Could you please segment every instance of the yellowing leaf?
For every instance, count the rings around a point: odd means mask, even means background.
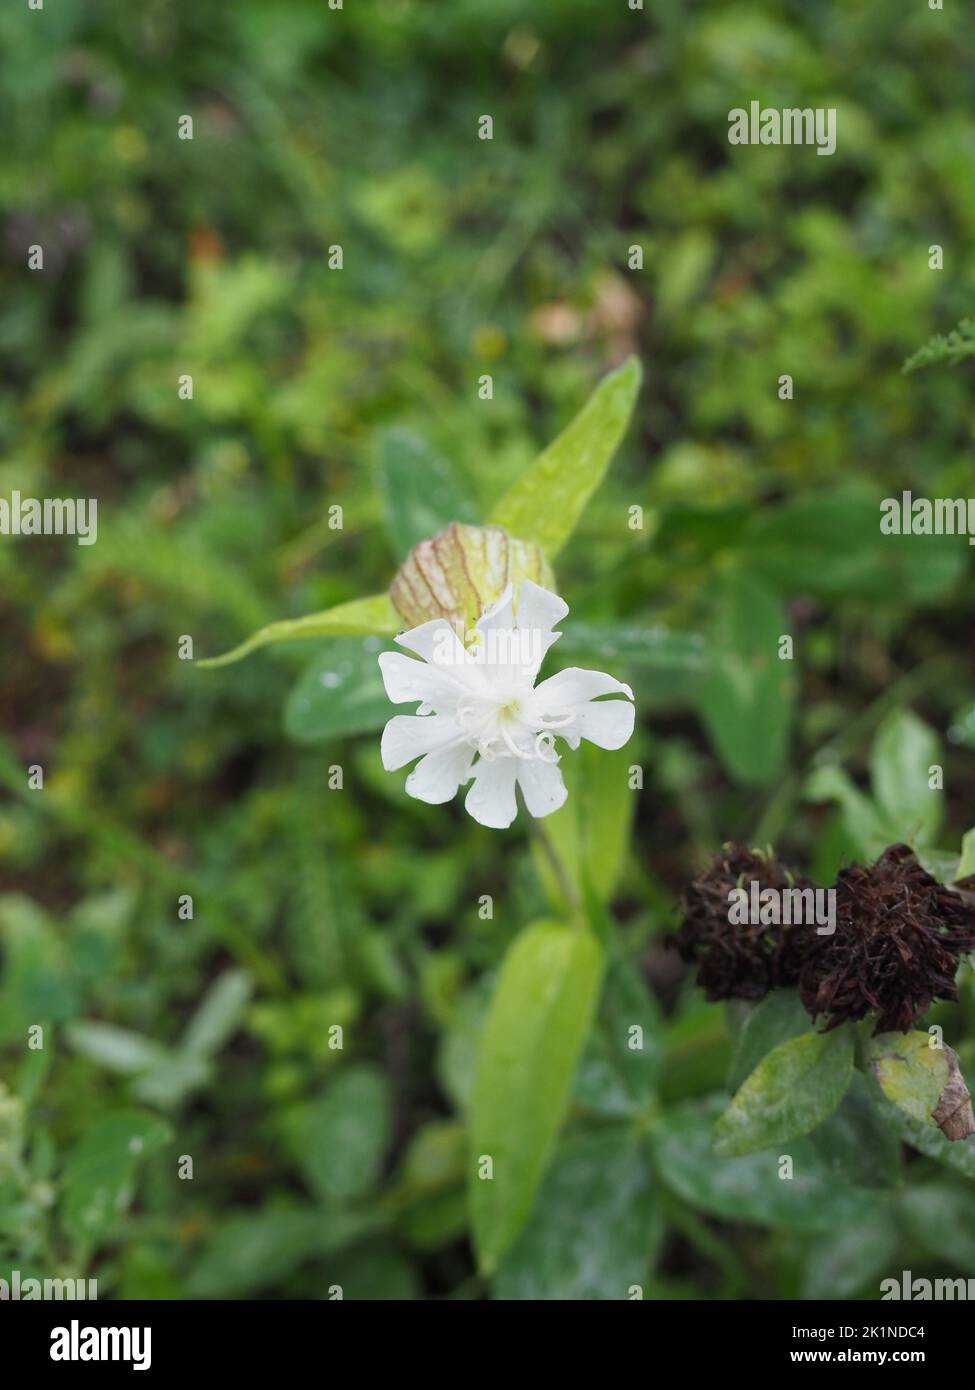
[[[887,1098],[914,1120],[934,1124],[933,1115],[948,1079],[948,1063],[944,1049],[930,1047],[930,1035],[914,1030],[907,1033],[886,1033],[870,1039],[867,1045],[867,1054],[878,1082]]]

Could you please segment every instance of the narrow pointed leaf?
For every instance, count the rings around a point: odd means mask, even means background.
[[[211,669],[233,663],[264,646],[289,640],[335,636],[393,636],[404,627],[394,610],[387,593],[354,600],[323,611],[296,619],[278,621],[260,629],[240,645],[219,656],[198,661],[197,667]]]
[[[587,503],[601,481],[627,427],[638,393],[642,374],[639,359],[631,356],[622,366],[602,380],[578,415],[512,486],[495,507],[489,522],[504,527],[515,537],[538,542],[550,560],[555,557],[572,534]]]

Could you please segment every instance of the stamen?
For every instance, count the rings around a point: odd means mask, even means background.
[[[561,728],[565,727],[572,723],[575,717],[574,713],[570,713],[560,717],[545,717],[537,721],[540,728],[545,730]]]

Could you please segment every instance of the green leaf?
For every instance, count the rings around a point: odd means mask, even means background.
[[[810,1132],[836,1108],[849,1085],[853,1066],[853,1041],[848,1029],[838,1029],[828,1033],[810,1031],[781,1043],[770,1052],[742,1085],[715,1126],[714,1145],[716,1153],[725,1157],[741,1156]]]
[[[401,426],[382,431],[378,444],[378,476],[385,521],[397,559],[402,560],[416,544],[435,535],[453,521],[476,523],[478,519],[475,506],[449,463],[433,451],[427,441],[413,431]]]
[[[617,957],[609,962],[599,1016],[599,1025],[608,1045],[609,1053],[632,1099],[644,1107],[653,1095],[663,1052],[663,1029],[659,1008],[646,983],[628,962]]]
[[[859,484],[792,498],[781,506],[758,508],[737,541],[741,564],[785,595],[809,595],[829,602],[861,600],[888,606],[931,599],[952,586],[964,572],[967,559],[956,537],[885,536],[880,532],[877,494]]]
[[[969,1189],[943,1183],[918,1186],[899,1195],[898,1211],[910,1235],[933,1260],[951,1263],[975,1276],[975,1211]]]
[[[489,1008],[480,1045],[471,1108],[469,1190],[474,1241],[481,1270],[491,1274],[527,1220],[565,1112],[575,1068],[592,1023],[602,976],[602,949],[593,934],[553,922],[540,922],[525,929],[508,948]],[[478,1176],[482,1158],[492,1159],[493,1177]]]
[[[75,1021],[66,1027],[66,1036],[71,1048],[100,1065],[122,1074],[136,1074],[163,1062],[169,1057],[167,1050],[155,1041],[133,1031],[98,1021]]]
[[[638,1107],[625,1084],[604,1032],[597,1029],[590,1036],[584,1048],[575,1072],[571,1098],[571,1111],[603,1119],[624,1120],[637,1113]]]
[[[587,885],[601,902],[610,901],[627,853],[630,827],[635,810],[636,796],[627,784],[633,751],[626,747],[611,752],[584,743],[578,750],[564,757],[560,765],[569,794],[564,806],[545,819],[544,834],[554,848],[579,900],[584,898]],[[537,836],[533,846],[536,865],[551,901],[558,912],[570,910],[544,843]]]
[[[465,1180],[467,1159],[467,1139],[462,1124],[447,1120],[433,1120],[413,1135],[401,1165],[396,1183],[384,1192],[384,1204],[390,1204],[401,1213],[398,1225],[412,1245],[424,1249],[435,1248],[465,1235],[467,1224]]]
[[[915,1120],[893,1104],[887,1104],[881,1112],[882,1117],[898,1140],[908,1144],[929,1158],[971,1180],[975,1180],[975,1136],[962,1140],[949,1141],[940,1130],[929,1123]]]
[[[779,659],[779,638],[789,630],[777,598],[759,582],[743,574],[721,575],[714,601],[710,672],[698,693],[697,704],[715,748],[729,773],[743,785],[761,785],[770,781],[784,766],[794,698],[793,661]]]
[[[474,1088],[480,1042],[489,1004],[488,991],[491,981],[483,975],[459,997],[453,1020],[441,1036],[436,1063],[438,1081],[456,1110],[463,1113],[469,1110]]]
[[[634,667],[639,677],[639,703],[644,710],[650,704],[686,704],[691,701],[707,671],[708,661],[705,639],[699,634],[674,632],[658,626],[595,624],[567,620],[564,626],[564,635],[557,649],[558,656],[567,663],[607,670],[625,679],[624,668]]]
[[[663,1233],[649,1155],[628,1129],[615,1127],[568,1140],[558,1149],[528,1224],[498,1269],[493,1292],[496,1299],[521,1301],[628,1300],[631,1285],[644,1286]]]
[[[638,358],[632,357],[601,381],[579,414],[513,485],[494,508],[489,523],[505,527],[513,537],[539,542],[549,560],[554,559],[572,534],[588,502],[601,481],[627,427],[638,394],[642,373]]]
[[[344,1300],[383,1301],[408,1301],[422,1297],[419,1274],[415,1266],[390,1244],[370,1244],[345,1252],[329,1261],[329,1285],[336,1284],[342,1288]]]
[[[391,1132],[391,1102],[387,1080],[381,1072],[369,1066],[359,1065],[341,1071],[321,1100],[312,1106],[308,1116],[303,1167],[310,1183],[321,1196],[332,1199],[346,1199],[361,1195],[371,1188],[378,1177]]]
[[[975,874],[975,829],[970,829],[964,836],[962,841],[961,856],[954,875],[954,882],[960,882]]]
[[[337,636],[392,636],[403,629],[403,624],[393,608],[387,592],[366,598],[354,600],[323,611],[296,619],[278,621],[261,628],[240,645],[219,656],[196,661],[197,668],[213,669],[236,662],[259,648],[282,641]]]
[[[228,1298],[242,1296],[264,1287],[278,1284],[322,1246],[319,1215],[315,1209],[272,1208],[256,1212],[247,1212],[224,1219],[209,1239],[202,1256],[187,1280],[187,1293],[192,1298]]]
[[[734,1040],[728,1075],[728,1088],[734,1093],[756,1068],[765,1056],[781,1043],[806,1032],[810,1025],[810,1019],[795,990],[774,989],[748,1011]]]
[[[210,1083],[213,1077],[214,1064],[206,1058],[179,1049],[168,1054],[162,1063],[139,1074],[133,1084],[133,1095],[140,1101],[163,1108],[178,1106],[188,1095]]]
[[[946,1048],[931,1047],[931,1035],[916,1030],[907,1033],[889,1032],[868,1039],[865,1051],[874,1075],[887,1099],[914,1121],[935,1126],[933,1116],[949,1078],[949,1061]]]
[[[965,318],[946,335],[939,334],[931,337],[905,361],[902,367],[902,373],[907,374],[927,366],[948,361],[953,366],[966,359],[975,355],[975,320]]]
[[[608,668],[628,664],[644,670],[681,671],[698,677],[707,670],[708,654],[704,637],[700,634],[674,632],[660,626],[641,626],[629,624],[592,624],[570,620],[564,623],[564,634],[557,649],[560,656],[569,652],[582,654],[591,660],[603,661]]]
[[[236,1029],[251,993],[252,985],[249,977],[243,970],[230,969],[224,971],[209,989],[187,1027],[182,1044],[187,1053],[205,1057],[215,1054],[224,1044]]]
[[[670,1109],[652,1136],[658,1171],[667,1186],[695,1207],[726,1220],[804,1231],[830,1231],[846,1223],[857,1224],[884,1209],[877,1193],[843,1183],[822,1162],[808,1138],[801,1137],[790,1140],[785,1151],[792,1161],[792,1177],[783,1177],[780,1161],[784,1151],[778,1147],[734,1158],[716,1158],[711,1145],[712,1125],[724,1103],[720,1096],[705,1102],[690,1102]]]
[[[889,1215],[885,1212],[867,1220],[861,1220],[815,1239],[804,1253],[801,1298],[809,1300],[849,1300],[862,1291],[877,1294],[877,1282],[895,1256],[898,1245],[897,1230]]]
[[[889,1187],[899,1180],[901,1172],[900,1144],[881,1110],[890,1108],[882,1098],[878,1103],[866,1078],[861,1072],[854,1070],[850,1086],[837,1109],[809,1136],[822,1160],[843,1180],[868,1187]]]
[[[871,751],[872,784],[874,795],[887,823],[892,829],[892,839],[922,845],[931,843],[936,836],[944,812],[944,793],[928,788],[929,767],[941,761],[939,742],[932,730],[909,710],[894,710],[883,722],[878,730]]]
[[[845,833],[864,859],[873,860],[895,839],[874,802],[862,792],[843,769],[833,764],[825,764],[811,771],[803,790],[804,797],[812,801],[834,801],[840,806]]]
[[[70,1019],[79,1008],[78,985],[72,974],[65,945],[46,913],[32,899],[18,893],[0,895],[0,963],[2,967],[2,987],[0,991],[0,1041],[22,1038],[30,1024],[39,1020],[58,1022]]]
[[[381,727],[395,712],[386,693],[378,661],[378,654],[387,645],[376,636],[361,640],[339,639],[325,644],[299,678],[286,699],[284,710],[284,726],[289,737],[298,743],[309,744],[350,734],[367,732]]]
[[[118,1110],[104,1115],[88,1126],[67,1161],[63,1178],[62,1222],[69,1237],[90,1248],[101,1242],[121,1221],[132,1195],[136,1171],[141,1161],[162,1147],[170,1137],[170,1127],[162,1120],[148,1113],[135,1110]]]

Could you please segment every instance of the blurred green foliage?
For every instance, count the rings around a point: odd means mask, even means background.
[[[971,314],[975,212],[972,36],[963,9],[816,0],[658,0],[639,13],[620,0],[389,0],[360,3],[64,0],[0,15],[4,109],[0,495],[98,497],[99,542],[0,540],[3,741],[0,745],[0,1272],[97,1274],[101,1296],[483,1297],[468,1241],[466,1116],[487,995],[507,944],[547,903],[524,828],[488,834],[456,810],[414,803],[378,761],[376,685],[363,689],[377,649],[354,639],[285,644],[218,672],[176,658],[184,634],[199,657],[222,651],[263,624],[382,591],[425,514],[402,458],[423,460],[457,519],[482,517],[579,409],[604,371],[635,350],[645,371],[636,424],[557,568],[572,613],[561,645],[635,685],[639,726],[626,760],[645,769],[633,838],[611,904],[616,926],[596,1028],[576,1070],[568,1125],[533,1213],[493,1284],[498,1297],[764,1297],[872,1296],[887,1270],[975,1273],[965,1158],[935,1132],[912,1137],[911,1186],[889,1186],[898,1157],[846,1096],[847,1165],[812,1135],[789,1143],[804,1176],[798,1193],[766,1179],[762,1154],[718,1161],[709,1147],[733,1044],[719,1013],[694,993],[658,939],[704,853],[728,837],[775,844],[827,881],[897,801],[876,748],[907,706],[947,750],[945,794],[927,844],[956,855],[975,800],[971,552],[962,538],[881,538],[877,505],[887,495],[967,496],[971,492],[972,382],[961,333],[905,377],[903,360]],[[728,146],[727,111],[751,101],[838,108],[838,152]],[[967,1064],[975,1063],[975,988],[967,973],[960,1004],[931,1011]],[[348,672],[344,720],[316,724],[302,705],[322,670]],[[741,658],[757,632],[795,635],[791,680]],[[619,1042],[636,1019],[646,1040],[638,1056]],[[44,272],[26,269],[28,245],[44,245]],[[475,139],[483,112],[494,115],[494,141]],[[44,1050],[24,1050],[35,1024],[46,1028]],[[481,374],[494,375],[494,400],[477,399]],[[28,766],[44,767],[44,790],[28,790]]]

